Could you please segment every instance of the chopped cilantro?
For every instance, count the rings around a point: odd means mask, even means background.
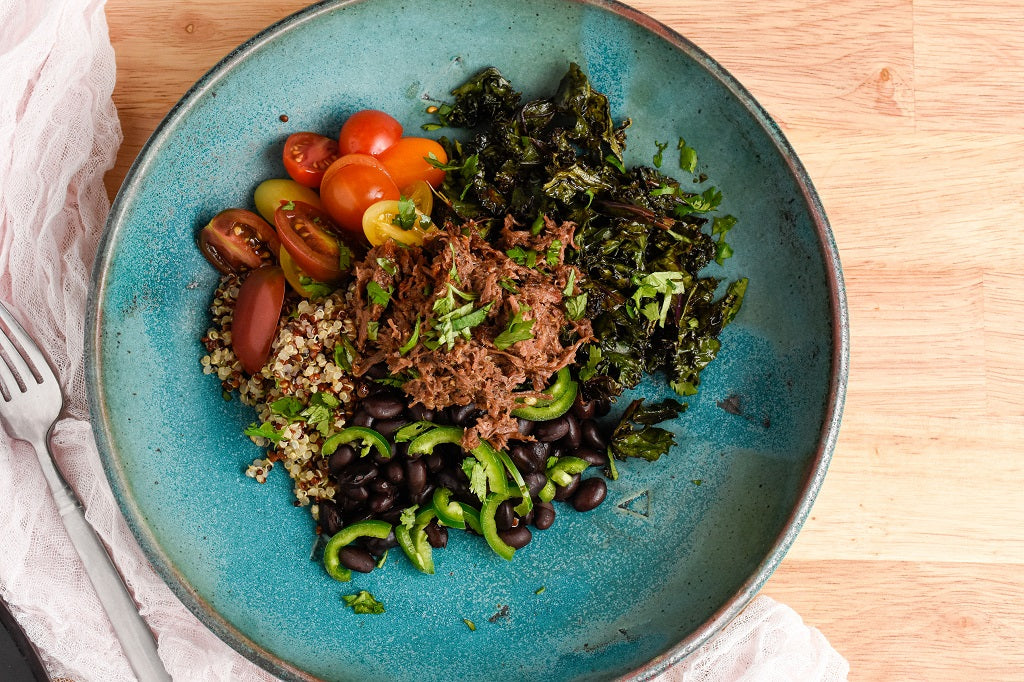
[[[367,321],[367,338],[372,341],[376,341],[378,337],[379,327],[379,321]]]
[[[655,141],[655,144],[657,148],[657,152],[653,155],[653,164],[656,168],[660,168],[662,164],[663,160],[663,154],[664,150],[668,147],[669,143],[668,142],[662,143]]]
[[[340,336],[339,342],[335,346],[333,355],[334,363],[336,366],[344,371],[351,371],[353,362],[356,356],[356,352],[351,340],[344,334]]]
[[[288,396],[279,399],[270,404],[271,413],[283,416],[290,422],[296,421],[303,410],[305,406],[301,401],[293,397]]]
[[[351,266],[353,258],[353,254],[350,248],[344,244],[339,244],[339,265],[342,271],[347,271]]]
[[[418,314],[416,320],[409,338],[399,349],[400,355],[404,355],[414,348],[416,345],[419,337],[421,321],[421,317]]]
[[[399,524],[411,530],[415,524],[415,519],[418,505],[413,505],[402,510],[399,521]]]
[[[499,286],[513,294],[519,293],[519,289],[516,285],[515,280],[505,277],[498,280]]]
[[[376,261],[379,267],[392,277],[397,274],[397,266],[390,258],[378,257]]]
[[[385,612],[384,605],[376,599],[367,591],[363,590],[356,594],[348,595],[343,595],[342,599],[344,600],[347,606],[351,607],[356,614],[380,614]]]
[[[673,295],[685,293],[687,275],[681,272],[673,271],[662,271],[649,273],[638,279],[634,278],[634,283],[637,287],[631,298],[634,311],[641,314],[649,320],[663,327],[666,321]],[[660,305],[657,301],[658,296],[662,297]],[[647,303],[643,302],[648,299],[654,299]]]
[[[539,595],[543,593],[546,589],[546,587],[545,586],[541,586],[541,587],[536,590],[535,590],[534,594]]]
[[[681,169],[693,173],[696,171],[697,159],[697,151],[687,145],[681,136],[678,142],[677,148],[680,152],[680,158],[679,165]]]
[[[293,201],[289,201],[281,205],[280,209],[287,211],[291,211],[295,210],[295,205]]]
[[[462,465],[463,472],[466,474],[470,481],[470,492],[478,496],[482,502],[487,494],[487,480],[486,471],[481,463],[473,458],[468,457],[463,460]]]
[[[697,486],[699,486],[703,483],[702,479],[693,479],[692,478],[691,483]]]
[[[527,255],[527,251],[520,246],[516,246],[506,251],[506,255],[515,262],[520,265],[525,265]]]
[[[394,290],[393,285],[386,290],[373,280],[367,283],[366,290],[369,300],[376,305],[387,306]]]
[[[476,627],[473,621],[469,619],[463,617],[463,621],[468,628],[472,631],[476,631]]]
[[[324,283],[318,282],[309,277],[304,275],[300,275],[299,282],[310,298],[322,298],[328,296],[334,291],[334,287]]]
[[[613,154],[609,154],[605,157],[605,161],[615,168],[621,173],[625,174],[627,172],[622,160],[618,158]]]
[[[544,227],[545,223],[544,217],[542,214],[538,214],[531,226],[530,230],[532,236],[538,236]]]
[[[719,265],[723,264],[725,259],[729,258],[733,255],[733,251],[731,247],[725,240],[728,233],[737,224],[737,219],[731,215],[715,217],[712,223],[712,236],[717,238],[716,243],[716,261]]]
[[[275,443],[280,443],[283,439],[283,435],[282,430],[275,429],[271,424],[267,423],[258,424],[253,423],[243,431],[244,435],[251,437],[260,437],[265,438]]]
[[[398,203],[398,211],[392,220],[392,224],[396,225],[404,230],[408,230],[414,228],[417,222],[416,208],[414,203],[411,198],[405,196],[401,196]]]
[[[559,255],[562,245],[561,241],[556,239],[550,244],[546,252],[546,261],[549,266],[554,266],[558,265],[559,259]]]
[[[508,327],[495,338],[494,343],[495,347],[499,350],[505,350],[517,342],[527,340],[534,338],[531,330],[536,320],[525,320],[523,316],[523,309],[515,313],[513,319],[509,322]]]

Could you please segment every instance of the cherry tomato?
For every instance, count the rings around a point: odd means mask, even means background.
[[[339,136],[339,149],[341,154],[359,153],[374,155],[379,154],[399,140],[402,136],[403,128],[398,121],[386,113],[378,110],[362,110],[350,116],[342,126]]]
[[[258,215],[243,209],[228,209],[216,215],[200,232],[198,239],[200,249],[209,262],[222,273],[239,272],[257,268],[274,261],[280,245],[279,239],[271,226]]]
[[[325,171],[323,184],[326,184],[337,171],[346,166],[353,165],[360,165],[372,167],[386,174],[387,172],[383,165],[376,157],[366,154],[355,153],[343,155],[337,160]]]
[[[292,258],[286,248],[281,248],[279,255],[280,264],[284,274],[285,278],[294,291],[304,298],[314,298],[314,292],[308,287],[316,282],[311,277],[297,266]]]
[[[431,165],[426,159],[432,154],[441,163],[447,163],[447,157],[443,148],[439,143],[431,139],[416,137],[404,137],[377,156],[398,186],[403,187],[411,184],[417,180],[424,180],[434,187],[438,187],[444,180],[446,172]]]
[[[430,185],[426,181],[418,180],[408,186],[403,187],[401,191],[401,196],[411,199],[418,210],[423,213],[429,216],[431,214],[433,206],[433,192]]]
[[[267,362],[282,310],[285,287],[285,279],[281,268],[276,266],[265,266],[250,272],[240,286],[233,315],[232,330],[232,347],[244,370],[250,374],[257,374]]]
[[[282,246],[286,249],[298,267],[314,279],[323,282],[331,282],[339,279],[363,250],[362,245],[349,238],[343,238],[344,243],[339,243],[340,230],[323,211],[302,202],[293,202],[279,207],[275,214],[275,222]],[[346,267],[342,267],[343,246],[345,255]]]
[[[323,208],[319,196],[315,191],[290,179],[269,179],[259,184],[254,192],[254,202],[258,211],[269,223],[273,224],[275,211],[278,207],[291,201],[301,201],[317,208]]]
[[[396,200],[401,197],[396,183],[383,171],[369,165],[351,164],[340,168],[331,175],[321,188],[321,199],[327,212],[343,229],[354,235],[362,235],[362,217],[368,207],[378,201],[389,199]]]
[[[316,188],[320,186],[324,172],[340,155],[338,145],[334,140],[313,132],[299,132],[289,136],[285,143],[283,153],[283,160],[286,171],[291,178],[303,186]]]
[[[418,246],[423,243],[425,233],[434,227],[428,216],[416,208],[415,212],[414,225],[407,230],[396,223],[400,209],[399,201],[393,200],[384,200],[371,205],[363,215],[363,231],[368,241],[375,246],[379,245],[390,239],[412,246]]]

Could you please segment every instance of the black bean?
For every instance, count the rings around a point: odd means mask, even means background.
[[[397,494],[393,493],[381,493],[374,496],[370,501],[368,507],[374,514],[380,514],[389,510],[394,504]]]
[[[339,558],[342,565],[351,570],[363,573],[368,573],[372,571],[376,563],[372,555],[365,549],[350,545],[342,548],[339,552]]]
[[[515,525],[528,525],[532,523],[534,519],[535,513],[534,509],[530,508],[532,509],[524,516],[520,517],[517,516],[518,522],[519,523]]]
[[[400,398],[390,393],[383,393],[371,396],[363,400],[360,407],[375,419],[382,420],[389,420],[400,416],[404,410],[405,406]]]
[[[409,442],[402,442],[393,444],[392,449],[392,460],[401,457],[405,457],[408,453]]]
[[[417,403],[409,407],[409,413],[413,420],[420,421],[433,421],[435,415],[433,410],[428,409],[422,403]]]
[[[380,494],[385,494],[398,493],[393,483],[384,478],[379,477],[372,481],[369,487],[372,492]]]
[[[512,528],[514,516],[514,508],[517,504],[513,504],[512,500],[506,500],[499,505],[496,510],[495,517],[496,524],[499,531]]]
[[[346,514],[346,518],[352,512],[362,505],[363,500],[355,499],[349,496],[347,490],[342,489],[341,494],[341,498],[338,500],[341,505],[343,510]]]
[[[534,429],[533,434],[538,441],[547,442],[553,442],[562,438],[568,433],[569,427],[567,420],[563,417],[537,424]]]
[[[518,418],[518,432],[522,435],[529,435],[532,431],[536,423],[533,421],[521,418]]]
[[[349,524],[363,521],[373,519],[375,515],[367,509],[360,509],[352,513],[351,517],[349,519]]]
[[[387,479],[393,483],[398,484],[403,482],[405,474],[404,469],[401,463],[393,458],[384,466],[384,474]]]
[[[433,452],[425,458],[426,465],[430,472],[434,473],[441,470],[444,465],[444,460],[440,454]]]
[[[453,470],[447,469],[443,469],[434,476],[434,480],[438,487],[443,487],[454,491],[459,484],[459,480]]]
[[[465,427],[472,425],[480,414],[473,402],[463,406],[456,405],[449,407],[449,414],[452,421],[455,425]]]
[[[338,447],[328,460],[328,469],[331,475],[335,477],[341,476],[344,469],[349,464],[357,457],[354,448],[347,444],[343,444]]]
[[[553,505],[549,502],[539,502],[534,504],[534,514],[533,525],[539,530],[545,530],[551,527],[555,519],[556,513]]]
[[[378,473],[378,466],[372,461],[365,459],[359,459],[345,468],[342,474],[339,478],[340,481],[356,485],[362,485],[371,481],[377,477]]]
[[[551,444],[539,441],[535,441],[527,444],[527,452],[534,463],[537,471],[543,471],[546,467],[547,459],[551,453]]]
[[[400,416],[392,419],[383,419],[376,422],[374,426],[375,430],[387,439],[391,440],[393,436],[398,430],[409,422],[403,417]]]
[[[319,520],[321,528],[325,535],[332,536],[338,532],[343,526],[343,522],[341,512],[337,504],[326,500],[319,503]]]
[[[576,417],[571,414],[567,414],[563,416],[568,426],[567,434],[562,439],[569,449],[574,450],[579,447],[582,441],[582,436],[579,422]]]
[[[369,491],[362,485],[349,484],[341,487],[342,494],[349,500],[361,503],[366,501],[369,497]]]
[[[607,448],[607,442],[596,421],[592,420],[585,420],[581,425],[581,434],[583,438],[583,442],[598,451],[605,451]]]
[[[554,497],[555,500],[563,501],[569,499],[575,492],[579,486],[581,477],[577,474],[572,476],[572,478],[568,486],[562,487],[557,485],[555,486],[556,490]]]
[[[414,495],[411,495],[410,498],[413,504],[421,505],[430,500],[437,485],[431,481],[428,481],[420,492]]]
[[[546,476],[540,472],[530,472],[523,475],[524,481],[527,485],[531,496],[536,497],[544,486],[547,480]]]
[[[607,398],[601,398],[595,402],[595,415],[598,417],[602,417],[608,414],[611,409],[611,401]]]
[[[427,525],[424,529],[429,543],[434,548],[442,548],[446,547],[448,540],[448,529],[439,525],[434,521]]]
[[[350,421],[350,425],[354,426],[373,427],[374,419],[370,414],[361,407],[361,408],[357,410]]]
[[[603,453],[588,447],[581,447],[574,452],[573,455],[585,461],[592,466],[604,466],[608,464],[607,456]]]
[[[498,536],[507,544],[516,549],[520,549],[528,544],[532,538],[532,534],[525,524],[522,524],[513,528],[498,532]]]
[[[576,511],[583,512],[593,510],[603,502],[607,493],[607,485],[602,477],[592,477],[586,479],[581,482],[571,500],[572,505]]]
[[[417,459],[407,461],[405,467],[405,472],[406,488],[410,495],[415,495],[422,491],[426,482],[427,476],[427,467],[423,460]]]
[[[381,379],[388,375],[389,371],[386,363],[381,362],[372,366],[365,372],[365,376],[370,379]]]
[[[379,515],[379,519],[386,522],[394,525],[399,523],[404,507],[404,505],[400,507],[393,507]],[[393,530],[390,536],[389,534],[389,538],[394,538]],[[379,552],[372,552],[376,554]]]
[[[584,400],[581,393],[578,392],[572,407],[572,413],[581,421],[592,418],[595,412],[596,407],[593,401],[588,401]]]
[[[537,471],[537,463],[530,455],[526,446],[516,445],[511,448],[509,455],[512,461],[521,472],[533,472]]]

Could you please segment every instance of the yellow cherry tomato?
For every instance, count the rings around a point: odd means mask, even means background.
[[[379,245],[390,239],[412,246],[418,246],[423,243],[425,234],[434,227],[427,215],[415,208],[415,216],[413,225],[408,230],[398,224],[400,215],[400,202],[393,200],[381,200],[368,207],[363,216],[363,231],[368,241],[375,246]]]
[[[416,208],[425,215],[431,215],[433,206],[433,191],[430,185],[424,180],[418,180],[401,190],[401,195],[413,201]]]
[[[268,179],[261,183],[254,192],[254,201],[258,211],[272,226],[275,222],[275,213],[278,207],[289,202],[300,201],[311,205],[319,209],[323,208],[319,195],[313,190],[290,179]]]

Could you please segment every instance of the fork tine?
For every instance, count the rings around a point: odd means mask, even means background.
[[[18,383],[7,363],[1,356],[0,358],[0,396],[5,402],[9,400],[21,391]]]
[[[8,330],[8,334],[0,333],[0,344],[13,365],[12,369],[20,375],[27,386],[30,379],[35,382],[37,375],[41,381],[45,381],[48,373],[52,373],[44,357],[36,344],[4,304],[0,300],[0,318]],[[11,336],[21,348],[21,353],[10,341]]]

